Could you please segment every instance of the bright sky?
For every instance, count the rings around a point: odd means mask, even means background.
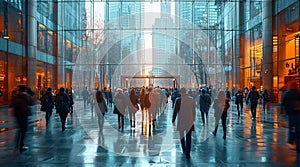
[[[161,2],[155,2],[149,3],[151,2],[145,2],[144,5],[144,10],[145,8],[144,14],[145,12],[144,25],[145,23],[144,27],[147,28],[144,30],[145,46],[145,59],[151,62],[152,62],[152,33],[151,29],[153,24],[154,24],[156,18],[160,17],[160,8]],[[104,21],[105,3],[103,2],[95,2],[94,5],[94,21],[101,19],[101,21]],[[92,6],[89,5],[91,4],[87,2],[86,9],[87,7],[88,15],[90,15],[89,11]],[[171,8],[171,14],[174,15],[174,3],[172,3]]]

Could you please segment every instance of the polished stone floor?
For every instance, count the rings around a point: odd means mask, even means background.
[[[195,125],[195,130],[192,135],[192,144],[191,159],[186,159],[181,150],[178,133],[171,123],[172,113],[172,108],[168,105],[165,111],[159,114],[155,129],[148,125],[147,121],[143,121],[141,110],[136,113],[137,121],[135,129],[129,127],[129,119],[125,118],[125,126],[123,131],[117,128],[117,116],[113,114],[111,108],[105,116],[104,131],[99,131],[97,121],[97,117],[91,110],[90,105],[84,110],[82,101],[76,101],[75,112],[67,117],[66,130],[62,132],[58,114],[53,113],[50,124],[46,127],[44,118],[44,113],[40,111],[38,106],[36,114],[30,117],[30,123],[25,143],[30,149],[17,155],[13,154],[14,142],[14,136],[17,129],[12,118],[7,112],[7,108],[1,108],[0,133],[0,166],[54,167],[61,166],[81,167],[86,166],[140,166],[144,167],[149,166],[231,166],[300,166],[300,157],[295,150],[289,148],[286,143],[286,136],[287,132],[286,123],[286,116],[277,114],[279,107],[273,106],[264,119],[260,106],[256,122],[251,121],[248,107],[246,108],[242,118],[238,119],[234,103],[229,110],[228,118],[227,139],[222,140],[222,127],[220,123],[217,135],[213,136],[211,133],[214,128],[214,123],[213,110],[209,115],[209,124],[205,126],[202,125],[201,117],[199,111],[197,111],[197,119]]]

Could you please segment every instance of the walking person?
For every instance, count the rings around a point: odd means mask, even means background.
[[[105,86],[104,88],[104,91],[105,99],[108,107],[109,101],[109,92]]]
[[[138,97],[137,97],[134,89],[132,89],[131,88],[129,97],[130,101],[130,104],[128,104],[129,116],[131,128],[135,128],[135,125],[136,119],[135,115],[138,110],[138,104],[139,102]]]
[[[148,89],[149,93],[148,91],[148,95],[150,104],[150,107],[148,109],[148,115],[149,127],[151,130],[151,124],[154,131],[154,129],[155,129],[157,113],[158,111],[158,105],[159,101],[158,97],[156,93],[156,90],[151,87],[151,88]]]
[[[111,88],[108,93],[109,99],[109,107],[112,107],[113,101],[113,94],[111,90]]]
[[[64,89],[63,87],[59,89],[59,93],[56,95],[55,100],[55,105],[56,109],[59,114],[61,120],[62,132],[64,132],[66,127],[65,126],[66,119],[68,115],[69,111],[70,101],[68,96],[65,92],[65,87]]]
[[[96,113],[98,117],[98,121],[99,131],[102,132],[103,130],[104,120],[104,116],[107,111],[107,105],[104,99],[103,95],[101,91],[97,91],[95,95],[97,104],[99,108],[100,109],[96,108]]]
[[[16,117],[16,121],[18,128],[17,133],[15,136],[15,152],[16,154],[18,150],[21,152],[29,149],[25,146],[24,143],[25,136],[27,131],[28,123],[28,116],[29,116],[31,112],[29,107],[34,105],[34,101],[31,96],[27,93],[27,88],[25,85],[21,85],[18,87],[18,91],[15,94],[12,99],[12,103],[9,106],[13,108],[15,119]]]
[[[73,112],[74,99],[73,92],[73,91],[71,87],[68,91],[68,94],[67,92],[70,102],[70,108],[69,111],[70,109],[70,114],[74,113]]]
[[[54,105],[55,104],[54,101],[54,97],[52,93],[52,88],[49,87],[45,93],[44,93],[40,99],[42,107],[41,105],[41,111],[44,111],[46,113],[45,117],[46,123],[46,127],[49,123],[49,121],[51,117],[53,111]]]
[[[258,101],[260,97],[258,91],[257,91],[255,86],[252,86],[252,88],[250,92],[248,94],[246,98],[246,103],[248,106],[249,102],[250,99],[250,108],[253,122],[254,121],[256,120],[256,112]]]
[[[175,121],[177,117],[177,131],[178,130],[180,134],[181,144],[182,150],[188,160],[190,158],[191,144],[191,139],[192,131],[194,131],[194,123],[196,115],[196,106],[195,101],[192,97],[187,94],[187,92],[186,88],[181,88],[180,91],[181,96],[176,99],[175,102],[173,114],[172,121],[173,126],[176,126],[176,125]],[[177,114],[178,115],[178,119],[177,116]]]
[[[172,107],[174,108],[176,98],[179,97],[180,93],[179,95],[178,88],[174,88],[174,90],[171,95]]]
[[[124,117],[126,110],[127,106],[127,102],[125,94],[124,94],[122,89],[121,88],[117,88],[117,90],[116,95],[114,100],[115,104],[114,109],[114,113],[118,115],[118,129],[120,129],[124,130]]]
[[[142,123],[144,120],[146,109],[146,93],[147,95],[145,88],[143,87],[140,92],[140,98],[139,99],[142,112]]]
[[[300,92],[297,88],[297,84],[298,83],[294,82],[289,85],[289,90],[285,92],[282,98],[281,103],[281,108],[283,111],[283,108],[288,116],[288,131],[287,142],[290,147],[293,147],[296,143],[296,147],[297,153],[300,153]]]
[[[82,92],[82,95],[84,103],[84,109],[85,109],[90,95],[88,89],[87,91],[87,87],[86,86]]]
[[[266,119],[267,112],[266,107],[267,104],[270,100],[270,98],[267,90],[265,88],[261,94],[262,104],[263,109],[264,119]]]
[[[238,90],[235,94],[235,103],[237,108],[238,114],[238,118],[239,120],[241,113],[242,115],[243,109],[243,100],[244,96],[241,90],[239,88]]]
[[[218,128],[219,120],[221,119],[223,131],[223,138],[225,141],[226,137],[226,125],[227,113],[230,106],[229,101],[230,101],[227,97],[225,92],[223,91],[219,91],[215,100],[214,101],[213,107],[215,111],[215,115],[214,113],[215,119],[215,130],[213,131],[213,135],[216,136]]]
[[[208,124],[208,114],[211,103],[211,98],[209,94],[207,94],[205,89],[202,89],[201,92],[202,93],[199,97],[199,103],[200,109],[203,125],[204,127],[206,122],[207,126]]]

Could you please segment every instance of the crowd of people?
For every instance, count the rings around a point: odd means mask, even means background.
[[[252,86],[251,90],[245,89],[242,92],[239,88],[236,93],[231,93],[227,90],[214,90],[204,87],[196,91],[189,90],[185,88],[178,89],[176,88],[172,89],[156,87],[144,87],[137,88],[123,89],[119,88],[114,90],[108,89],[89,91],[87,87],[82,90],[80,95],[83,100],[83,108],[86,109],[89,105],[92,111],[96,108],[95,112],[97,113],[99,130],[103,131],[104,117],[110,108],[113,113],[117,115],[117,128],[122,131],[124,130],[125,122],[124,116],[128,115],[129,122],[132,129],[136,128],[136,112],[141,110],[142,116],[142,121],[148,121],[149,127],[155,130],[158,116],[166,110],[169,99],[172,104],[168,106],[173,108],[172,124],[177,127],[180,135],[182,151],[186,154],[186,158],[190,158],[191,142],[191,135],[194,130],[194,125],[196,114],[196,110],[199,109],[203,126],[207,126],[209,121],[208,116],[210,109],[214,109],[215,127],[212,134],[216,136],[218,130],[218,126],[220,119],[223,130],[223,139],[226,140],[226,127],[227,113],[232,104],[236,104],[237,113],[239,119],[243,114],[244,110],[243,106],[244,102],[250,106],[252,121],[256,120],[257,105],[260,99],[265,117],[267,109],[266,104],[272,100],[267,90],[257,91],[255,86]],[[52,113],[55,108],[60,117],[62,133],[65,131],[65,126],[67,115],[73,113],[74,97],[72,88],[69,89],[61,88],[55,93],[50,87],[43,94],[40,99],[41,103],[41,111],[45,112],[46,126],[50,123]],[[20,85],[18,90],[14,93],[10,107],[14,108],[15,115],[19,129],[18,134],[15,139],[16,147],[19,151],[23,151],[27,149],[24,144],[24,140],[28,122],[28,116],[30,115],[29,106],[34,105],[34,92],[29,88],[24,85]],[[291,144],[295,143],[296,149],[300,152],[300,120],[299,92],[296,88],[297,85],[293,84],[290,89],[284,93],[281,104],[283,109],[285,109],[289,117],[289,135],[288,142]],[[232,99],[235,102],[231,103]]]

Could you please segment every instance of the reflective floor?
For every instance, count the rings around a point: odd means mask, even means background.
[[[277,114],[278,108],[273,106],[264,119],[260,106],[256,122],[251,121],[249,113],[249,109],[246,109],[241,119],[238,119],[234,103],[232,103],[228,116],[227,140],[222,140],[222,126],[220,125],[216,137],[211,134],[214,128],[214,122],[213,111],[209,115],[209,124],[203,127],[200,112],[197,110],[197,119],[195,125],[195,130],[192,135],[192,144],[191,159],[186,159],[181,150],[178,133],[171,123],[172,115],[172,110],[171,106],[167,105],[166,110],[159,113],[155,128],[148,124],[146,113],[143,122],[141,110],[136,113],[137,122],[135,129],[130,127],[128,118],[125,118],[125,125],[124,130],[119,130],[117,123],[117,115],[113,114],[111,107],[105,117],[104,131],[100,132],[98,127],[97,120],[97,116],[91,110],[90,106],[83,110],[83,101],[77,101],[74,114],[68,116],[66,126],[66,130],[62,132],[58,114],[53,113],[50,124],[46,127],[44,113],[40,111],[35,115],[30,118],[30,124],[25,142],[29,149],[17,155],[13,154],[14,145],[13,141],[16,130],[13,120],[7,113],[7,108],[1,109],[0,134],[0,166],[44,166],[48,167],[67,166],[110,166],[209,166],[295,166],[300,165],[300,157],[295,150],[289,148],[286,144],[286,136],[287,132],[286,123],[286,118]]]

